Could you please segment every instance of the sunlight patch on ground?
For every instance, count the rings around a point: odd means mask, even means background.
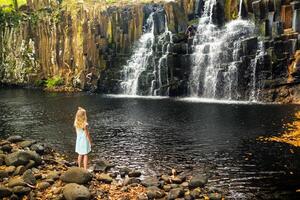
[[[263,141],[280,142],[289,144],[296,147],[300,147],[300,111],[298,111],[295,115],[295,121],[292,122],[285,125],[283,126],[287,127],[287,131],[286,131],[282,134],[278,136],[274,136],[266,138],[262,137],[259,138],[259,140]]]

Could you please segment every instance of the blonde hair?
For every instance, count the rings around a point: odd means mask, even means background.
[[[76,128],[80,128],[84,129],[86,127],[87,123],[87,119],[86,110],[80,107],[79,106],[75,117],[74,125]]]

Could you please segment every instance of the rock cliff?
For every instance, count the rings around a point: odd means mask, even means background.
[[[132,54],[136,43],[145,31],[148,17],[153,13],[155,42],[153,46],[153,66],[160,65],[160,70],[165,70],[165,80],[155,80],[148,69],[142,74],[143,80],[139,79],[141,87],[156,87],[154,94],[174,96],[184,96],[189,95],[189,78],[193,62],[191,58],[195,51],[194,47],[195,43],[194,39],[188,38],[185,32],[189,25],[198,25],[198,19],[205,14],[205,5],[208,0],[190,0],[138,2],[110,4],[102,1],[48,0],[29,0],[24,4],[20,5],[8,12],[3,5],[0,14],[0,80],[2,84],[33,86],[45,86],[51,89],[59,87],[67,90],[82,89],[96,91],[103,93],[120,93],[120,83],[122,79],[122,69]],[[241,2],[237,0],[215,0],[211,12],[212,23],[221,28],[227,23],[240,17],[255,23],[256,35],[250,38],[245,38],[239,47],[235,47],[239,56],[238,60],[230,60],[237,62],[239,77],[245,77],[245,81],[240,78],[239,92],[249,96],[246,91],[251,83],[246,67],[255,62],[255,76],[259,80],[256,87],[259,92],[258,100],[273,102],[299,102],[300,96],[299,90],[300,42],[300,2],[288,0],[245,0]],[[172,33],[172,40],[162,36],[166,29]],[[154,91],[144,89],[143,95],[153,95]],[[263,47],[264,54],[260,54],[260,42]],[[165,60],[161,60],[161,56],[165,56]]]

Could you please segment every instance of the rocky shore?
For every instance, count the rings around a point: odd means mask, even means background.
[[[65,156],[58,153],[46,145],[33,140],[29,140],[25,139],[20,136],[11,136],[4,140],[0,140],[0,199],[28,199],[32,200],[37,199],[48,199],[83,200],[94,199],[129,200],[166,199],[170,200],[177,199],[187,200],[198,199],[209,199],[213,200],[224,199],[223,195],[218,189],[205,187],[208,181],[208,177],[204,174],[197,174],[189,175],[184,172],[178,172],[174,169],[170,170],[169,174],[163,174],[152,177],[144,177],[141,172],[135,169],[121,168],[117,171],[113,170],[115,166],[104,160],[96,162],[89,171],[76,167],[76,163],[67,160]]]

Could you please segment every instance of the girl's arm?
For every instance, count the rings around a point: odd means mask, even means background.
[[[91,138],[89,133],[87,125],[86,125],[85,129],[84,129],[87,137],[90,143],[91,145],[92,143]]]

